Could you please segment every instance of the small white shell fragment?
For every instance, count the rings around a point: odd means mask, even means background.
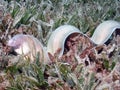
[[[95,44],[100,45],[104,44],[110,37],[116,29],[120,29],[120,23],[116,21],[110,20],[106,21],[105,21],[99,25],[98,26],[95,30],[92,37],[91,38],[91,39]]]
[[[74,33],[81,33],[80,30],[73,26],[69,25],[63,25],[59,27],[55,30],[53,32],[50,37],[48,41],[47,48],[47,52],[51,53],[53,55],[58,51],[56,50],[61,49],[60,54],[59,52],[59,56],[60,58],[63,54],[64,50],[65,39],[66,40],[68,36]]]
[[[42,45],[38,39],[30,35],[16,34],[18,35],[16,35],[8,41],[8,46],[12,47],[17,54],[22,55],[22,54],[26,56],[30,57],[31,61],[33,62],[34,61],[36,56],[39,51],[40,55],[40,61],[42,61],[43,60],[46,64],[49,60],[47,53]]]

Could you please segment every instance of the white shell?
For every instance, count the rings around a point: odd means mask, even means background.
[[[60,52],[59,55],[60,58],[63,54],[64,50],[64,46],[66,38],[70,35],[74,33],[81,33],[80,30],[73,26],[69,25],[63,25],[59,27],[54,31],[53,32],[50,37],[48,41],[47,48],[47,52],[51,53],[53,56],[59,48],[60,49],[62,50]]]
[[[22,54],[26,56],[29,56],[30,57],[32,62],[33,62],[33,59],[34,61],[36,54],[37,56],[38,51],[40,54],[40,61],[44,60],[44,61],[46,64],[49,60],[47,53],[42,45],[39,40],[34,37],[30,35],[16,34],[18,35],[16,35],[8,41],[8,46],[13,47],[14,51],[16,51],[17,54],[21,55]]]
[[[95,32],[94,32],[92,37],[91,38],[91,39],[95,44],[99,45],[103,44],[109,39],[112,34],[116,29],[120,29],[120,23],[116,21],[110,20],[106,21],[105,21],[98,26],[95,30]]]

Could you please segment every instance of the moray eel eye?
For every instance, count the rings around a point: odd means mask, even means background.
[[[8,53],[9,54],[11,54],[17,56],[18,55],[16,51],[15,51],[13,47],[11,47]]]

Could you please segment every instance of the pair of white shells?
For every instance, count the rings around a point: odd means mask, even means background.
[[[60,49],[62,50],[60,52],[59,55],[60,58],[63,54],[64,50],[64,45],[67,38],[69,36],[72,34],[78,33],[79,34],[83,34],[79,29],[73,26],[69,25],[64,25],[57,28],[57,29],[53,31],[48,41],[47,47],[47,51],[46,51],[42,45],[39,41],[40,40],[38,40],[32,36],[28,35],[24,35],[22,34],[14,36],[13,38],[8,41],[8,46],[9,46],[13,47],[18,54],[25,54],[25,55],[29,54],[30,57],[33,58],[37,52],[40,52],[40,59],[44,59],[44,60],[46,63],[49,59],[47,52],[48,53],[48,52],[52,54],[53,56],[57,50]],[[110,20],[106,21],[105,21],[98,26],[95,31],[91,38],[89,38],[91,42],[92,41],[95,44],[100,45],[105,43],[111,36],[116,29],[120,29],[120,23],[116,21]]]

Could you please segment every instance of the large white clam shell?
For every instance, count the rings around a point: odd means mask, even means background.
[[[33,63],[33,61],[34,61],[37,54],[39,51],[40,57],[40,61],[47,63],[49,60],[47,53],[42,45],[38,39],[30,35],[16,34],[18,35],[16,35],[8,41],[8,46],[12,47],[17,54],[22,55],[22,54],[29,57]]]
[[[100,45],[105,43],[110,37],[116,29],[120,29],[120,23],[116,21],[110,20],[106,21],[105,21],[99,25],[98,26],[95,30],[92,37],[91,38],[91,39],[95,44]]]
[[[57,28],[57,29],[53,31],[51,36],[50,37],[48,41],[47,48],[47,52],[51,53],[53,55],[58,51],[56,50],[61,49],[60,54],[59,52],[59,57],[61,57],[62,56],[64,51],[64,47],[65,41],[69,35],[76,33],[81,33],[80,30],[73,26],[69,25],[63,25]]]

